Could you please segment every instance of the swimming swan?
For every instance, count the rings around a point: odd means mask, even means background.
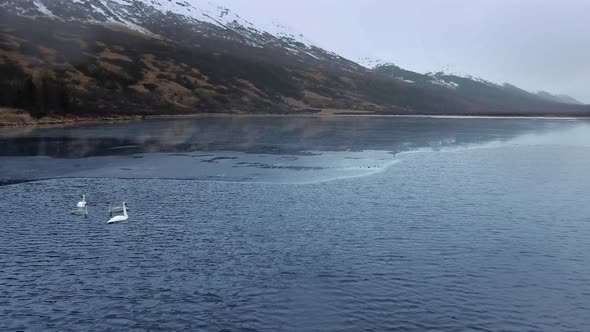
[[[88,205],[87,204],[86,200],[85,195],[82,195],[82,201],[80,201],[77,203],[77,207],[80,208],[84,208]]]
[[[111,218],[107,223],[114,223],[128,220],[127,207],[125,202],[123,202],[123,215],[118,215]]]

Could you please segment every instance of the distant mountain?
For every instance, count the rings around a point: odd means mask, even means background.
[[[561,103],[577,105],[582,105],[583,103],[572,97],[571,96],[562,94],[558,95],[554,95],[544,91],[540,91],[535,94],[543,99],[550,101]]]
[[[361,111],[379,114],[548,114],[561,115],[590,113],[588,106],[568,105],[506,85],[500,86],[481,79],[444,74],[419,74],[391,65],[381,65],[370,69],[314,45],[302,36],[279,24],[260,20],[248,20],[213,1],[131,0],[3,0],[0,4],[0,105],[25,109],[37,116],[54,113],[75,114],[84,116],[138,114],[185,114],[201,112],[266,113],[317,112],[321,110]]]
[[[461,76],[454,74],[448,74],[443,72],[422,74],[407,70],[390,63],[383,63],[375,66],[373,71],[381,75],[387,76],[398,80],[427,88],[433,86],[446,88],[449,92],[472,102],[485,105],[493,109],[516,109],[533,111],[552,107],[556,109],[561,108],[556,104],[567,104],[582,105],[582,103],[568,96],[557,96],[546,93],[532,93],[508,83],[500,84],[493,83],[484,79],[471,76]]]

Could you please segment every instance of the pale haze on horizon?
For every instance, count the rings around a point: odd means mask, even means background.
[[[403,68],[423,73],[443,70],[454,73],[478,76],[496,83],[508,82],[530,91],[544,90],[554,94],[567,94],[590,105],[590,18],[590,0],[523,0],[519,1],[499,0],[479,0],[473,1],[445,0],[398,1],[378,0],[308,0],[286,1],[264,0],[223,0],[224,4],[246,19],[262,18],[276,21],[292,28],[319,46],[355,61],[364,58],[372,58],[395,63]]]

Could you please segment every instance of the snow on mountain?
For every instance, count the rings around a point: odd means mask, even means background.
[[[54,16],[52,12],[42,3],[39,2],[35,2],[35,4],[40,12],[50,17],[52,17]]]
[[[259,34],[269,34],[279,38],[288,38],[305,45],[308,47],[312,46],[311,42],[290,28],[275,21],[271,21],[260,19],[255,24],[248,20],[233,12],[223,3],[204,0],[187,0],[183,1],[159,0],[142,0],[143,3],[163,13],[171,13],[184,16],[198,21],[212,24],[224,28],[238,27]],[[108,6],[108,2],[113,2],[126,7],[132,6],[138,0],[108,0],[103,2]]]
[[[471,75],[454,75],[456,76],[466,78],[476,82],[482,83],[487,85],[491,87],[499,87],[501,86],[497,84],[487,80],[480,77],[476,77]]]
[[[475,82],[484,84],[490,87],[501,88],[502,86],[480,77],[475,76],[468,74],[453,72],[447,70],[443,70],[436,73],[426,73],[428,75],[435,78],[435,81],[446,81],[451,83],[450,85],[456,88],[459,84],[458,82],[454,82],[452,78],[466,79]]]
[[[362,57],[357,59],[356,62],[360,65],[368,69],[372,69],[378,66],[387,64],[390,63],[379,58],[367,56],[368,57]]]
[[[447,88],[453,89],[457,89],[460,85],[452,80],[452,76],[448,75],[443,72],[432,73],[430,72],[425,74],[426,76],[430,77],[429,83]]]
[[[457,78],[466,79],[493,87],[500,88],[501,86],[485,79],[467,74],[462,74],[452,71],[448,67],[443,70],[436,72],[429,72],[423,75],[428,77],[427,82],[436,85],[452,89],[459,87],[460,83],[452,80]],[[373,69],[380,66],[392,66],[397,67],[395,64],[375,57],[364,57],[357,60],[357,63],[361,64],[364,68]],[[393,75],[392,77],[407,83],[415,83],[415,81],[406,79],[403,75]],[[408,71],[402,70],[398,67],[401,71],[409,72]]]
[[[531,101],[549,101],[570,104],[579,104],[576,100],[568,96],[554,95],[544,92],[535,94],[506,83],[501,85],[489,81],[482,78],[464,74],[460,74],[448,71],[430,72],[422,74],[404,69],[392,63],[385,62],[378,60],[371,60],[376,64],[372,70],[381,75],[396,79],[403,82],[423,86],[435,86],[456,91],[466,97],[489,98],[489,96],[496,96],[493,98],[508,98],[513,101],[516,98],[522,98]]]
[[[433,84],[448,88],[453,89],[455,89],[460,86],[459,85],[458,83],[451,81],[446,81],[442,79],[438,78],[436,78],[430,81]]]
[[[318,60],[346,60],[336,54],[322,49],[293,29],[263,16],[258,18],[254,21],[242,17],[230,9],[220,0],[59,0],[3,0],[0,4],[4,9],[21,15],[34,16],[45,16],[53,19],[72,20],[94,23],[110,23],[120,24],[139,32],[159,35],[164,29],[155,29],[166,25],[179,26],[185,24],[192,26],[193,30],[205,36],[224,39],[236,39],[250,46],[261,48],[270,47],[280,48],[289,53]],[[165,25],[161,20],[166,20]]]

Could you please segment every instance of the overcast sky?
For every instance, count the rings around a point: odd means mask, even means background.
[[[228,7],[247,19],[272,18],[291,27],[322,47],[354,60],[364,57],[371,57],[393,62],[401,67],[420,72],[444,70],[459,73],[480,76],[496,83],[509,82],[529,90],[546,90],[550,92],[568,94],[586,103],[590,103],[590,0],[417,0],[411,1],[371,0],[224,0]]]

